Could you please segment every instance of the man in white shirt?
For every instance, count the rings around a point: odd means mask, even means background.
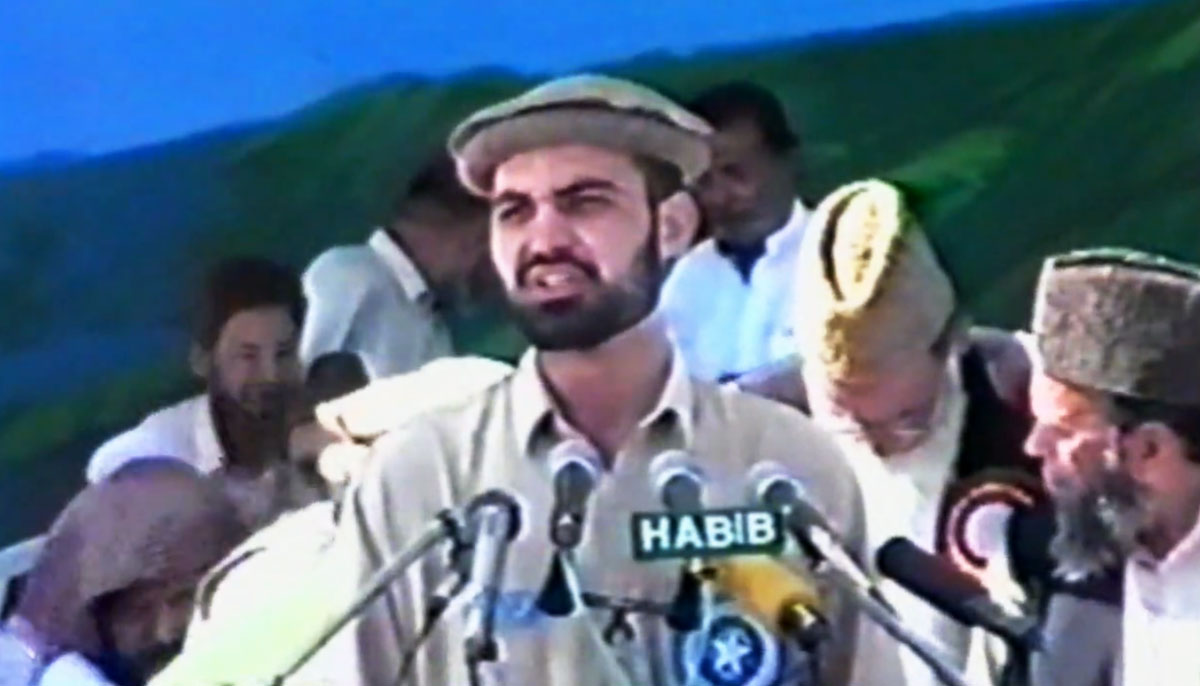
[[[795,295],[790,287],[809,214],[794,192],[792,165],[798,144],[779,101],[763,88],[747,83],[733,83],[711,89],[694,100],[689,108],[715,128],[712,138],[713,165],[700,181],[696,193],[712,236],[699,243],[676,264],[664,287],[661,304],[673,335],[692,373],[700,379],[723,381],[795,352],[791,314]]]
[[[1036,423],[1027,442],[1028,451],[1042,460],[1042,475],[1056,502],[1059,528],[1051,548],[1063,576],[1075,579],[1100,576],[1113,565],[1124,568],[1123,616],[1120,643],[1091,656],[1077,653],[1078,635],[1052,635],[1038,685],[1078,683],[1071,677],[1115,653],[1120,654],[1111,675],[1102,674],[1093,682],[1129,686],[1194,686],[1200,683],[1200,525],[1200,268],[1135,251],[1104,249],[1070,253],[1049,258],[1044,266],[1035,301],[1032,326],[1037,354],[1029,395]]]
[[[288,464],[289,429],[305,414],[302,370],[296,353],[305,308],[298,277],[290,268],[260,258],[237,258],[219,263],[208,272],[196,309],[191,356],[192,371],[206,383],[206,392],[152,414],[135,427],[105,442],[92,456],[85,471],[89,482],[99,482],[130,459],[145,455],[164,455],[185,461],[203,473],[220,472],[239,493],[273,492],[290,497],[307,490],[299,475],[273,467]],[[258,483],[262,478],[287,479],[287,483]],[[245,501],[250,510],[272,509]]]
[[[810,411],[819,425],[832,433],[856,472],[866,502],[867,544],[871,554],[893,537],[902,536],[931,552],[945,553],[948,542],[947,512],[956,484],[995,469],[1029,470],[1032,466],[1021,447],[1029,426],[1019,394],[1027,377],[1022,349],[1013,336],[967,328],[951,282],[910,209],[910,198],[892,184],[870,179],[840,187],[817,206],[810,224],[811,237],[823,250],[804,253],[791,289],[805,298],[797,313],[797,344],[803,364],[773,365],[766,377],[753,372],[738,381],[744,389],[772,396]],[[860,686],[934,686],[940,682],[929,668],[877,626],[863,624],[854,683]],[[966,666],[970,635],[965,628],[895,584],[884,581],[881,588],[911,627],[942,644],[961,669]]]
[[[444,154],[421,170],[395,204],[388,226],[376,229],[365,245],[333,247],[317,257],[302,276],[309,310],[301,342],[301,356],[306,365],[325,353],[337,351],[354,352],[361,357],[372,379],[408,372],[433,359],[452,354],[451,340],[442,310],[485,298],[495,291],[493,270],[487,259],[486,206],[461,188],[454,174],[453,162]]]

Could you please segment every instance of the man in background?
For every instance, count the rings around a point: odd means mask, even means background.
[[[969,330],[954,288],[913,213],[910,198],[892,184],[871,180],[844,185],[820,203],[808,228],[820,250],[805,251],[793,289],[803,301],[796,314],[800,359],[742,377],[739,386],[801,407],[834,436],[855,469],[866,503],[868,549],[873,552],[893,537],[904,536],[930,552],[946,553],[952,543],[947,518],[961,485],[998,470],[1030,473],[1032,464],[1021,448],[1029,425],[1023,393],[1029,367],[1017,338],[995,331]],[[878,627],[864,624],[854,683],[860,686],[934,686],[940,682],[930,670]],[[892,583],[881,586],[909,625],[940,641],[965,667],[970,637],[966,629]]]
[[[12,616],[0,630],[0,686],[141,686],[180,651],[195,589],[202,575],[248,534],[220,486],[177,459],[142,459],[127,463],[103,481],[89,486],[71,501],[52,527]]]
[[[394,204],[388,226],[376,229],[365,245],[333,247],[317,257],[304,273],[303,282],[310,310],[301,341],[301,356],[306,365],[327,352],[354,352],[361,357],[372,379],[411,371],[427,361],[454,353],[444,315],[446,308],[455,308],[473,300],[486,299],[495,289],[492,268],[487,260],[486,205],[463,190],[456,178],[452,161],[444,154],[430,161],[415,177]]]
[[[261,258],[236,258],[216,264],[208,273],[195,309],[190,360],[192,372],[205,383],[206,392],[154,413],[137,426],[109,440],[94,453],[87,467],[87,480],[95,483],[114,471],[127,459],[139,455],[167,455],[181,459],[205,474],[221,469],[251,476],[261,474],[270,463],[286,460],[288,430],[296,415],[302,412],[303,371],[296,352],[305,310],[299,279],[291,269]]]
[[[795,352],[791,318],[794,294],[790,282],[795,269],[809,212],[795,194],[793,166],[800,145],[777,98],[757,85],[740,82],[718,86],[697,96],[689,108],[716,129],[711,139],[713,164],[697,186],[697,197],[711,235],[678,261],[664,287],[662,305],[668,324],[693,375],[706,380],[726,380]]]

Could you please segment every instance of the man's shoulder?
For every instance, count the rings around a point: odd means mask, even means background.
[[[1007,405],[1022,411],[1028,407],[1028,388],[1032,367],[1027,351],[1013,332],[991,327],[975,326],[970,329],[968,354],[975,356],[987,375],[986,379],[998,397]]]
[[[795,408],[772,399],[748,392],[730,384],[717,385],[709,382],[694,381],[698,398],[710,406],[708,411],[723,417],[723,421],[730,426],[757,438],[760,443],[767,442],[784,444],[788,441],[800,438],[819,444],[823,452],[838,452],[830,437],[814,423],[810,417]]]
[[[319,405],[315,410],[320,423],[330,429],[339,428],[353,436],[371,439],[384,435],[416,418],[440,411],[451,412],[469,403],[476,395],[511,377],[514,369],[511,365],[487,358],[470,356],[455,356],[433,360],[412,371],[374,381],[366,387],[347,396]]]
[[[477,386],[446,393],[443,388],[440,397],[427,399],[420,410],[413,412],[399,424],[381,436],[377,446],[401,442],[414,433],[438,434],[448,438],[463,438],[464,432],[477,429],[484,421],[499,421],[508,414],[501,406],[511,402],[511,390],[515,369],[499,378],[485,379]]]
[[[318,278],[325,279],[342,275],[357,275],[360,279],[363,274],[386,273],[385,266],[370,246],[365,244],[359,244],[335,246],[327,249],[314,258],[305,271],[304,278],[310,281]]]
[[[201,394],[153,412],[147,416],[137,425],[112,437],[97,448],[90,459],[87,469],[88,480],[93,482],[112,472],[128,459],[140,457],[172,457],[190,461],[195,451],[193,439],[197,413],[201,410],[208,396]]]
[[[695,245],[677,261],[672,273],[678,272],[682,275],[689,275],[698,271],[702,272],[718,262],[721,258],[716,248],[715,239],[707,238]]]

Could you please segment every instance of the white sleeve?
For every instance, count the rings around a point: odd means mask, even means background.
[[[347,263],[346,257],[335,249],[318,256],[303,274],[303,286],[307,307],[300,345],[300,357],[306,367],[322,354],[344,350],[357,313],[363,300],[364,281],[360,272]]]

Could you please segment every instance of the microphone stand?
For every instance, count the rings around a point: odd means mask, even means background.
[[[322,631],[320,635],[285,669],[269,682],[273,686],[283,686],[284,682],[304,665],[353,619],[358,616],[379,596],[409,567],[424,557],[439,544],[448,539],[456,542],[460,540],[461,526],[456,513],[450,510],[443,510],[418,536],[415,540],[399,552],[375,572],[359,592],[353,603]]]
[[[878,602],[873,596],[866,593],[835,569],[831,576],[837,586],[850,597],[858,608],[896,640],[910,649],[934,672],[938,679],[948,686],[970,686],[962,672],[954,667],[939,646],[925,638],[903,623],[897,615],[886,606]]]

